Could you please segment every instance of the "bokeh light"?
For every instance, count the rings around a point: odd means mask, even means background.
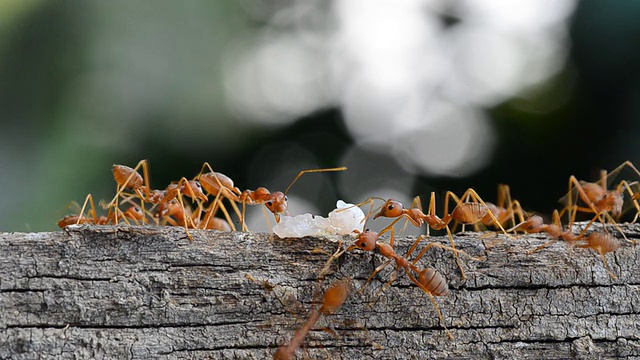
[[[398,3],[376,0],[210,2],[197,0],[181,3],[168,0],[59,2],[9,0],[0,3],[0,166],[1,171],[0,228],[7,230],[52,230],[71,200],[82,201],[88,192],[98,199],[111,197],[115,188],[110,171],[112,163],[134,165],[142,158],[149,158],[153,186],[160,188],[181,177],[194,177],[204,160],[231,177],[242,190],[262,186],[282,191],[301,169],[347,165],[349,172],[307,175],[291,189],[292,214],[310,210],[326,216],[338,198],[357,203],[371,196],[394,197],[408,203],[416,196],[475,188],[491,200],[497,183],[508,182],[525,205],[542,199],[539,189],[553,189],[537,211],[549,211],[565,189],[568,174],[589,181],[599,168],[613,168],[624,160],[640,161],[637,142],[640,95],[638,76],[640,7],[635,2],[466,0],[406,0]]]

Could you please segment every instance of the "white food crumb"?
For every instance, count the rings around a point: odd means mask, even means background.
[[[282,216],[280,222],[273,227],[273,232],[281,238],[292,237],[317,236],[326,235],[344,235],[352,233],[354,230],[363,231],[365,215],[361,209],[355,205],[346,203],[341,200],[337,200],[336,209],[329,213],[328,218],[320,216],[315,216],[308,213],[292,217],[288,216]]]

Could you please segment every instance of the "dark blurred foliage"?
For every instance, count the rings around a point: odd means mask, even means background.
[[[65,90],[81,79],[86,68],[89,34],[82,31],[84,22],[97,21],[82,2],[35,2],[0,26],[0,97],[2,154],[0,158],[2,195],[0,229],[8,231],[53,230],[57,219],[70,212],[65,206],[71,201],[82,201],[86,193],[93,193],[97,199],[108,199],[116,188],[111,177],[111,165],[115,163],[133,166],[141,159],[149,159],[152,185],[159,188],[182,176],[193,177],[205,161],[234,179],[241,188],[267,187],[283,190],[306,162],[298,161],[303,154],[313,154],[311,162],[318,167],[339,166],[341,157],[353,143],[338,108],[318,110],[285,127],[253,127],[244,122],[204,127],[203,122],[212,121],[205,112],[176,110],[176,106],[190,108],[188,98],[171,103],[171,93],[160,99],[160,106],[147,108],[139,116],[146,121],[109,121],[120,116],[120,109],[102,109],[102,117],[87,119],[82,111],[71,114],[75,119],[61,118],[69,113],[62,98],[75,95]],[[461,193],[471,186],[488,201],[494,200],[498,183],[510,184],[513,198],[518,198],[526,209],[547,214],[560,205],[556,201],[566,192],[568,176],[573,175],[580,179],[596,180],[600,169],[612,169],[627,159],[640,165],[640,148],[636,140],[640,129],[640,2],[579,1],[570,26],[570,58],[563,70],[524,98],[515,96],[488,111],[497,133],[497,143],[489,165],[467,177],[418,177],[411,192],[426,199],[430,191]],[[313,190],[301,184],[299,195],[308,197],[325,214],[332,209],[337,196],[354,202],[364,199],[341,193],[312,197]],[[230,33],[261,27],[261,20],[232,15],[240,10],[231,9],[229,14],[211,21],[226,21]],[[372,173],[356,175],[363,184],[386,174]],[[81,107],[100,107],[100,97],[95,96]],[[373,162],[388,161],[383,155],[370,153]],[[82,132],[69,132],[86,126],[87,137],[77,138]],[[339,175],[333,174],[326,178],[334,186]],[[110,135],[108,140],[90,137],[101,133]],[[158,50],[158,56],[181,49]],[[232,117],[221,108],[219,118]],[[317,180],[308,179],[300,182],[317,185]],[[138,10],[130,16],[142,16]]]

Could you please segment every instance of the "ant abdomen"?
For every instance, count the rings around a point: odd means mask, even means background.
[[[137,171],[130,167],[122,165],[118,165],[114,164],[112,170],[114,179],[118,185],[128,188],[135,189],[133,190],[140,188],[143,184],[143,179],[141,175]]]
[[[482,204],[473,202],[469,202],[467,203],[460,203],[453,211],[451,215],[454,219],[463,224],[474,224],[482,220],[484,216],[488,214],[488,207]]]
[[[418,280],[432,295],[437,296],[446,296],[449,292],[448,285],[445,280],[443,276],[434,269],[428,268],[419,272],[418,276]]]

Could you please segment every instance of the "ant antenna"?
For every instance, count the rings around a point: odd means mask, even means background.
[[[285,196],[287,194],[289,190],[293,185],[302,175],[306,173],[325,172],[332,172],[343,171],[347,170],[347,167],[343,166],[342,167],[330,168],[313,169],[303,170],[298,173],[298,174],[286,189],[284,192]]]

